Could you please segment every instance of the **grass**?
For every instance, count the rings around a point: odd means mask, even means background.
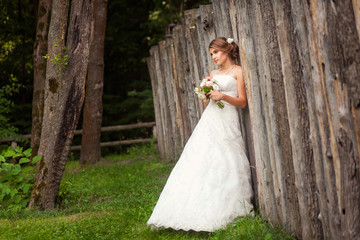
[[[151,231],[146,222],[150,215],[159,195],[174,164],[166,164],[159,162],[157,154],[149,144],[141,147],[134,147],[126,154],[109,156],[94,166],[79,167],[78,162],[74,161],[68,162],[60,189],[63,199],[58,209],[49,211],[30,211],[26,210],[16,213],[0,210],[0,239],[100,239],[217,239],[296,239],[286,234],[280,227],[273,227],[260,216],[241,218],[233,224],[229,225],[227,229],[219,230],[214,233],[177,231],[171,230]]]

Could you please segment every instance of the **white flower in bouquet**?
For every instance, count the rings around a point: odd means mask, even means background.
[[[194,90],[196,94],[197,94],[199,98],[203,98],[205,97],[208,99],[210,99],[209,95],[206,94],[212,90],[216,90],[220,91],[220,88],[216,81],[210,77],[206,77],[200,81],[200,87],[196,87]],[[220,109],[224,108],[224,104],[220,101],[216,101],[216,102]]]

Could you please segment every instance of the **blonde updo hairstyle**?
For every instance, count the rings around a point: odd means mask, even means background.
[[[209,45],[209,49],[212,48],[227,53],[234,62],[235,64],[240,65],[239,54],[239,48],[237,44],[233,41],[230,44],[225,37],[220,37],[211,41],[211,42]]]

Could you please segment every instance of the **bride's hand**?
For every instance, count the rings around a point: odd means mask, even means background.
[[[215,101],[219,101],[223,99],[223,95],[225,94],[223,94],[217,90],[214,90],[210,91],[210,98]]]

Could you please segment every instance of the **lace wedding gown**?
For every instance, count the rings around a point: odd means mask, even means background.
[[[212,232],[218,229],[223,228],[237,217],[246,215],[252,212],[251,198],[252,194],[249,163],[244,150],[244,144],[241,135],[237,111],[235,107],[223,101],[225,107],[221,110],[214,101],[210,101],[202,116],[187,143],[177,163],[171,173],[148,222],[152,229],[167,228]],[[231,75],[215,75],[214,77],[222,92],[231,96],[237,96],[236,80]]]

